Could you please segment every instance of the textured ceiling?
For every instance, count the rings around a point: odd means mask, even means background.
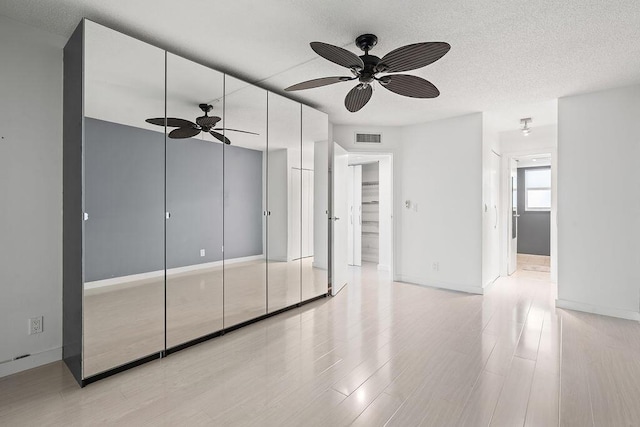
[[[543,102],[520,104],[507,107],[509,108],[498,110],[489,110],[485,111],[488,122],[493,130],[500,132],[509,131],[523,128],[520,119],[524,118],[531,118],[532,120],[528,126],[533,132],[539,128],[551,125],[557,125],[557,99]]]
[[[130,1],[78,0],[3,0],[0,4],[0,13],[16,20],[68,37],[83,16],[244,79],[280,93],[283,88],[300,81],[325,76],[346,75],[341,67],[317,57],[309,47],[309,41],[323,41],[359,52],[352,42],[360,33],[373,32],[379,36],[379,44],[372,53],[379,56],[399,46],[420,41],[446,41],[452,45],[451,51],[440,61],[412,73],[428,79],[440,89],[442,96],[433,100],[403,98],[378,87],[370,103],[358,113],[348,113],[342,102],[352,84],[343,83],[296,93],[295,98],[329,113],[331,121],[338,124],[401,125],[428,121],[478,111],[503,110],[516,105],[546,101],[566,95],[618,86],[640,83],[640,9],[637,0],[604,1],[600,0],[474,0],[406,0],[401,2],[366,0],[269,0],[233,0],[225,1],[185,0],[178,2],[143,0]]]

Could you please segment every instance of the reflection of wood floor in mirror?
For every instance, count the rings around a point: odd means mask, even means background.
[[[166,300],[167,349],[260,316],[267,312],[267,300],[269,312],[293,305],[301,301],[301,276],[303,281],[302,293],[305,300],[327,292],[327,271],[312,267],[313,257],[302,259],[302,274],[300,270],[300,260],[289,262],[268,262],[269,277],[268,300],[266,281],[267,267],[264,260],[227,264],[224,269],[224,290],[223,285],[223,270],[221,266],[167,275]],[[165,345],[164,328],[164,278],[160,277],[93,289],[85,290],[84,331],[84,374],[89,376],[163,350]]]
[[[409,426],[555,426],[559,425],[600,426],[639,425],[640,415],[640,323],[554,308],[555,289],[547,273],[523,271],[501,278],[482,296],[391,282],[373,266],[352,269],[351,282],[335,297],[319,300],[100,381],[80,389],[61,361],[0,379],[0,425],[83,425],[104,424],[130,426],[146,425],[261,426]]]

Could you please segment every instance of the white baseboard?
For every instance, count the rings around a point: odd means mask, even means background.
[[[596,306],[589,304],[565,300],[560,299],[556,299],[556,307],[560,308],[607,316],[631,320],[640,321],[640,313],[635,311],[626,310],[613,308]]]
[[[270,256],[268,260],[268,261],[279,262],[287,262],[292,261],[286,257],[284,257]]]
[[[316,263],[315,261],[313,262],[312,263],[312,267],[317,269],[326,270],[327,270],[327,268],[326,264],[324,265],[319,264],[321,263]]]
[[[485,285],[483,287],[484,292],[488,291],[489,289],[493,287],[493,286],[499,278],[501,276],[498,276],[496,277]]]
[[[55,348],[38,353],[16,360],[10,361],[0,364],[0,378],[50,363],[61,360],[62,356],[62,348]]]
[[[165,270],[159,270],[155,271],[118,277],[88,282],[84,283],[84,289],[87,290],[116,285],[127,284],[138,281],[157,278],[164,277]],[[261,254],[259,255],[237,258],[205,263],[173,268],[165,271],[168,276],[178,274],[207,269],[221,267],[225,264],[233,264],[261,260],[265,257]]]
[[[484,292],[483,287],[455,284],[440,282],[428,281],[422,278],[412,276],[402,275],[397,275],[397,281],[429,287],[463,292],[482,295]]]

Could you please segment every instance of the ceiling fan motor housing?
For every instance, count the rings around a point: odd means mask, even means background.
[[[367,52],[376,45],[378,40],[377,36],[370,34],[364,34],[357,37],[355,41],[357,46],[363,51]]]
[[[359,81],[362,83],[368,84],[372,83],[376,74],[380,72],[378,69],[378,64],[380,63],[380,59],[377,56],[365,54],[365,55],[360,56],[364,64],[364,68],[359,74]]]
[[[199,104],[199,108],[205,113],[205,115],[213,109],[213,106],[208,104],[206,104],[202,103],[204,104]]]

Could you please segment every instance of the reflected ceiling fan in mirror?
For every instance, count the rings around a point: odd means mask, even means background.
[[[372,34],[363,34],[356,39],[356,45],[366,53],[360,56],[340,47],[320,42],[311,42],[310,46],[319,55],[328,60],[351,70],[353,76],[335,77],[327,77],[307,81],[290,86],[284,91],[295,91],[319,87],[346,81],[359,80],[358,84],[350,90],[345,99],[345,106],[349,112],[357,112],[365,106],[372,96],[374,81],[378,81],[384,88],[399,95],[416,98],[436,98],[441,92],[430,82],[417,76],[405,74],[378,75],[382,73],[394,73],[418,69],[428,65],[442,58],[450,49],[450,45],[445,42],[428,42],[412,44],[395,49],[381,58],[368,53],[377,43],[377,37]]]
[[[216,131],[230,131],[256,135],[260,135],[257,133],[235,129],[223,128],[215,128],[215,126],[222,118],[215,116],[207,116],[214,106],[207,104],[199,104],[199,108],[204,112],[204,116],[197,117],[195,123],[188,120],[176,118],[152,118],[144,120],[151,124],[162,126],[172,127],[177,128],[168,133],[168,137],[175,139],[179,139],[190,138],[196,136],[202,132],[208,133],[220,141],[228,145],[232,143],[227,137]]]

